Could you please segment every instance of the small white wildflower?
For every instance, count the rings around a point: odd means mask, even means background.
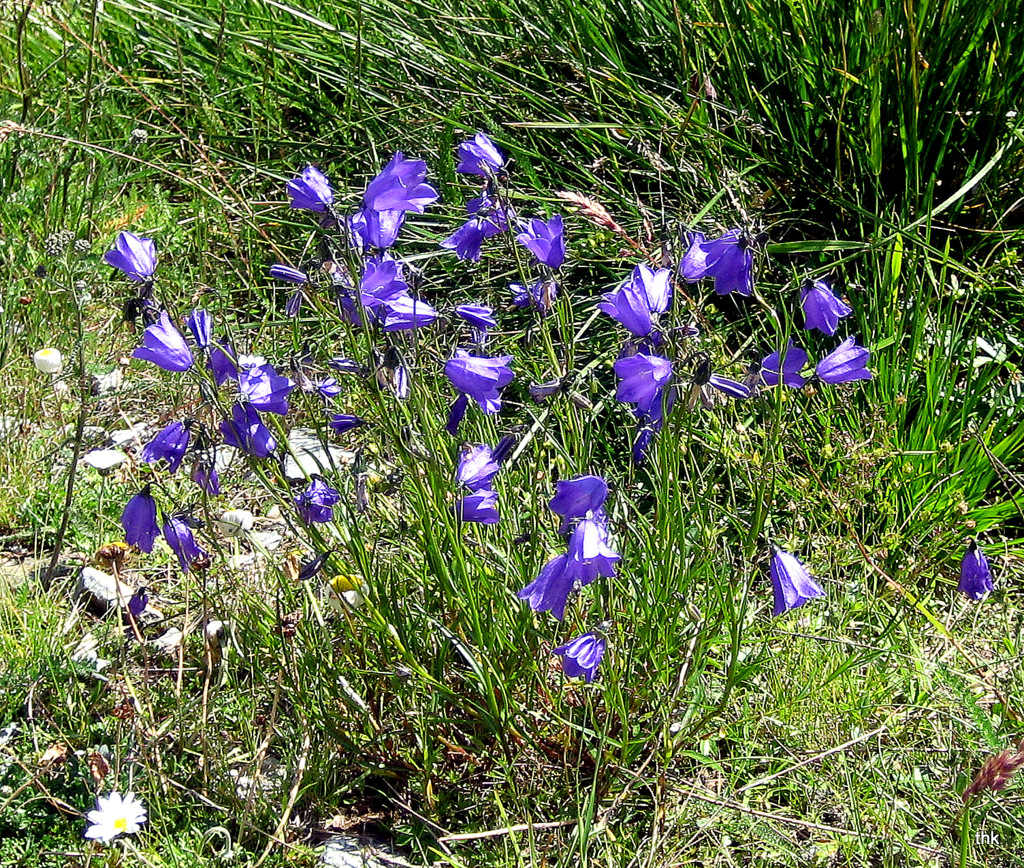
[[[108,797],[97,797],[97,808],[89,812],[86,817],[91,824],[84,834],[86,838],[97,839],[105,843],[109,842],[121,834],[133,834],[139,831],[141,824],[147,821],[147,813],[141,802],[136,799],[133,792],[128,792],[123,798],[118,792],[111,792]]]
[[[34,353],[33,357],[33,361],[36,368],[40,373],[49,374],[58,374],[61,370],[63,366],[63,357],[59,350],[52,348],[44,348]]]

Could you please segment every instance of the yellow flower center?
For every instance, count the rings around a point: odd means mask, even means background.
[[[127,824],[127,819],[123,817],[118,817],[114,822],[114,827],[120,832],[126,831],[128,823]]]

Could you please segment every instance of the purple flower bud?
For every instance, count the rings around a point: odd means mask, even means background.
[[[148,604],[148,595],[146,586],[141,586],[135,592],[129,600],[127,606],[129,614],[134,618],[138,619],[146,608]]]
[[[552,649],[552,653],[562,657],[563,670],[568,677],[583,677],[586,683],[591,683],[595,677],[597,669],[603,657],[606,645],[606,640],[595,632],[588,632],[559,647]]]
[[[703,247],[706,240],[704,234],[698,231],[692,231],[687,234],[688,248],[680,262],[679,272],[685,281],[690,283],[698,281],[708,275],[706,252]]]
[[[871,354],[866,348],[857,346],[855,337],[851,336],[846,340],[834,351],[819,362],[815,370],[818,377],[824,382],[835,385],[857,380],[872,379],[872,373],[865,367]]]
[[[239,373],[232,348],[226,342],[211,345],[207,366],[213,374],[215,382],[219,386],[229,379],[238,379]]]
[[[236,403],[232,408],[232,420],[220,422],[220,428],[225,444],[235,447],[256,457],[263,458],[269,457],[277,447],[277,442],[272,433],[263,424],[255,407],[248,403],[240,404]]]
[[[482,243],[487,237],[486,223],[478,218],[472,218],[460,226],[452,235],[442,241],[439,246],[454,251],[459,260],[477,262],[481,259]]]
[[[517,240],[533,254],[539,262],[553,269],[558,269],[564,262],[566,250],[563,228],[563,223],[561,215],[556,215],[548,221],[544,221],[538,218],[531,219],[526,225],[525,229],[517,236]]]
[[[450,408],[445,427],[446,432],[453,437],[457,436],[459,428],[467,410],[469,401],[468,395],[464,393],[460,393]]]
[[[160,531],[157,522],[157,510],[155,501],[150,493],[148,485],[142,491],[130,499],[123,511],[121,521],[125,534],[125,540],[128,544],[136,546],[142,551],[148,553],[152,551],[154,542]]]
[[[309,282],[309,278],[306,273],[290,266],[278,263],[269,267],[269,276],[274,279],[301,285]]]
[[[570,480],[559,480],[556,485],[556,493],[549,503],[549,508],[563,518],[559,532],[565,533],[574,519],[583,518],[600,510],[606,501],[608,493],[607,483],[602,477],[594,475],[583,475]]]
[[[307,166],[300,177],[288,182],[287,191],[290,197],[290,207],[308,210],[316,212],[325,212],[333,202],[333,192],[329,182],[325,175],[312,166]]]
[[[305,490],[294,498],[300,517],[307,523],[325,523],[333,520],[333,507],[341,498],[339,492],[331,487],[319,476],[314,476]]]
[[[791,339],[787,342],[787,347],[783,353],[775,352],[765,357],[761,363],[760,375],[767,387],[779,385],[780,379],[788,387],[796,389],[802,388],[807,380],[799,372],[807,365],[808,356],[804,350],[794,345]]]
[[[219,476],[216,469],[215,454],[211,451],[207,451],[198,458],[193,468],[191,478],[205,493],[211,496],[215,496],[220,494]]]
[[[989,563],[985,555],[977,545],[976,541],[972,540],[962,560],[958,590],[974,600],[981,600],[994,589],[994,584]]]
[[[365,366],[353,360],[341,357],[337,357],[330,360],[327,364],[332,368],[340,372],[359,375],[366,375]]]
[[[212,338],[212,328],[213,320],[211,315],[207,311],[200,309],[195,309],[186,319],[186,324],[195,338],[196,343],[200,348],[204,349],[208,347]]]
[[[801,305],[805,318],[804,329],[816,329],[830,336],[835,334],[838,326],[839,319],[851,313],[852,309],[833,294],[829,282],[823,279],[805,281],[801,290]]]
[[[122,231],[115,240],[115,249],[104,253],[104,261],[121,271],[133,281],[144,282],[153,276],[156,265],[156,252],[154,243],[151,239],[139,236],[127,231]]]
[[[176,473],[183,459],[189,444],[191,422],[172,422],[160,431],[144,448],[141,455],[142,461],[146,463],[156,463],[162,459],[166,460],[171,474]]]
[[[474,492],[460,499],[454,507],[456,518],[461,521],[485,524],[493,524],[498,523],[500,517],[496,508],[497,496],[493,490],[482,489]]]
[[[143,337],[143,345],[134,351],[133,357],[152,362],[164,370],[175,372],[183,372],[191,368],[194,358],[183,337],[174,326],[166,312],[161,312],[159,320],[146,328]]]
[[[483,133],[477,132],[473,139],[458,146],[458,156],[460,161],[455,171],[461,173],[472,174],[487,177],[499,171],[504,165],[505,160],[503,155],[491,139]]]
[[[207,556],[207,554],[196,542],[193,535],[189,520],[182,516],[173,516],[166,520],[163,526],[163,534],[168,544],[177,557],[180,566],[183,573],[187,574],[196,559]]]
[[[777,616],[788,610],[799,607],[811,599],[825,596],[825,592],[795,556],[776,548],[770,564],[770,574],[774,592],[774,609],[773,614]]]
[[[366,420],[354,415],[344,414],[333,414],[329,422],[329,426],[334,433],[342,434],[361,426],[368,424]]]

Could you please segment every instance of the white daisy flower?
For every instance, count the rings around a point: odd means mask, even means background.
[[[111,792],[108,797],[97,797],[97,808],[89,812],[86,817],[91,824],[85,833],[85,838],[98,839],[106,844],[121,834],[133,834],[139,831],[141,824],[147,821],[147,813],[141,802],[136,799],[134,793],[128,792],[123,798],[118,792]]]

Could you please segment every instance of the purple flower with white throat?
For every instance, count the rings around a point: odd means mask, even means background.
[[[116,237],[114,249],[106,252],[103,257],[107,263],[121,271],[130,279],[137,282],[148,282],[154,273],[156,265],[156,255],[155,244],[151,239],[138,236],[128,231],[123,231]]]
[[[672,377],[672,364],[669,360],[656,356],[639,353],[633,356],[617,360],[614,365],[614,372],[621,380],[616,393],[616,399],[626,403],[635,403],[640,413],[649,413],[654,404],[661,401],[663,388]]]
[[[318,212],[325,212],[333,203],[333,192],[326,176],[313,166],[307,166],[299,178],[289,181],[287,185],[287,191],[290,197],[290,207]]]
[[[601,510],[608,496],[608,485],[602,477],[594,475],[582,475],[569,480],[559,480],[556,484],[556,493],[549,503],[549,508],[562,517],[560,532],[565,533],[573,520],[584,518]]]
[[[277,447],[277,442],[270,430],[263,424],[256,408],[248,403],[241,404],[237,403],[232,407],[232,420],[220,422],[220,429],[226,445],[232,446],[256,457],[263,458],[269,457]]]
[[[496,507],[497,495],[493,490],[485,489],[479,489],[461,498],[454,507],[456,517],[459,521],[486,524],[494,524],[499,522],[500,517]]]
[[[773,615],[777,616],[791,609],[801,606],[811,599],[825,596],[825,592],[796,557],[791,554],[776,548],[770,564],[770,573],[774,594],[774,606]]]
[[[478,132],[472,140],[463,143],[458,146],[458,156],[460,161],[456,169],[457,172],[488,177],[498,172],[503,168],[505,161],[503,154],[489,137],[482,132]]]
[[[130,499],[123,511],[121,521],[127,544],[135,546],[145,553],[152,552],[154,542],[160,531],[157,522],[157,509],[155,501],[150,492],[148,484],[143,490]]]
[[[536,218],[529,220],[521,233],[517,235],[517,241],[533,253],[539,262],[556,270],[564,263],[566,250],[563,227],[563,221],[561,215],[556,215],[547,221]]]
[[[835,334],[840,319],[852,312],[852,308],[835,296],[828,281],[824,279],[811,280],[807,278],[802,286],[800,295],[801,305],[805,318],[804,329],[816,329],[830,336]]]
[[[173,372],[185,372],[194,364],[194,358],[184,338],[174,326],[166,312],[161,312],[159,320],[146,328],[143,337],[143,345],[133,352],[133,357],[152,362],[162,369]]]
[[[239,388],[242,399],[258,410],[286,416],[289,408],[287,397],[296,385],[290,378],[278,374],[271,365],[262,365],[241,370],[239,381]]]
[[[160,431],[144,448],[141,455],[142,461],[146,463],[155,463],[161,460],[166,460],[170,474],[176,473],[186,453],[190,439],[191,420],[186,422],[172,422]]]
[[[196,541],[192,532],[192,528],[197,525],[196,520],[182,515],[175,515],[165,520],[163,527],[163,534],[168,544],[177,557],[180,566],[183,573],[187,574],[194,563],[198,559],[207,557],[208,553],[200,547]]]
[[[607,527],[607,518],[602,510],[598,510],[593,517],[584,519],[578,523],[569,541],[568,552],[569,561],[567,568],[580,585],[587,585],[599,576],[607,578],[615,575],[615,565],[620,559],[620,555],[610,548]]]
[[[834,385],[859,380],[871,379],[873,375],[866,367],[870,357],[870,351],[863,347],[857,346],[855,337],[851,336],[847,339],[835,350],[819,362],[815,369],[815,373],[822,381]]]
[[[972,539],[962,561],[958,590],[975,601],[981,600],[995,588],[990,566],[987,558],[976,542]]]
[[[463,350],[457,350],[456,355],[445,364],[445,374],[459,392],[475,400],[483,411],[490,414],[497,413],[500,408],[500,390],[513,381],[514,375],[509,366],[513,356],[504,356],[493,358],[474,356]]]
[[[806,379],[799,372],[806,366],[808,359],[807,353],[789,339],[785,351],[771,353],[762,360],[760,368],[760,375],[765,385],[770,387],[778,385],[780,381],[790,388],[799,389],[805,385]]]
[[[650,336],[653,330],[652,316],[666,312],[671,300],[670,269],[661,269],[656,272],[643,264],[638,264],[630,277],[616,292],[604,295],[604,300],[598,307],[625,327],[631,334],[642,338]]]
[[[329,486],[320,476],[313,476],[305,490],[296,496],[294,500],[300,517],[307,523],[325,523],[333,520],[333,506],[341,500],[340,492]]]
[[[604,655],[606,644],[606,639],[595,630],[582,635],[565,644],[552,649],[552,654],[561,656],[563,670],[568,677],[583,677],[586,683],[591,683],[595,677],[597,669]]]

